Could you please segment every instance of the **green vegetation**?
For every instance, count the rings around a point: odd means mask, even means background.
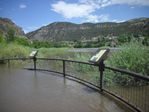
[[[121,49],[121,50],[112,54],[109,58],[107,64],[109,64],[114,67],[125,69],[136,72],[136,73],[140,73],[144,75],[148,75],[149,73],[149,51],[148,47],[144,46],[143,45],[141,42],[136,41],[132,41],[130,42],[125,44],[120,47]],[[111,79],[114,82],[120,85],[137,85],[135,84],[139,85],[145,83],[140,81],[142,80],[139,80],[135,78],[125,75],[122,74],[117,72],[116,73],[108,71],[107,75],[108,74],[109,74],[108,79]],[[110,75],[110,78],[109,77]]]
[[[40,48],[38,49],[39,51],[38,57],[51,58],[66,58],[64,59],[69,58],[70,55],[71,57],[71,53],[66,51],[69,49],[67,48],[48,48],[50,49],[46,48]]]
[[[120,47],[121,51],[120,49],[119,51],[114,53],[110,56],[108,62],[109,60],[110,65],[113,66],[120,68],[126,69],[134,71],[138,73],[142,73],[147,75],[149,71],[149,51],[148,47],[144,46],[139,42],[135,41],[131,41],[131,42],[125,44],[121,46]]]
[[[63,41],[76,41],[74,40],[80,41],[81,39],[81,43],[83,41],[90,40],[95,41],[93,40],[99,38],[103,37],[107,37],[111,36],[112,37],[116,36],[117,37],[121,35],[125,35],[144,36],[148,36],[149,34],[148,30],[149,28],[149,24],[148,26],[149,20],[148,18],[138,18],[140,19],[135,19],[128,21],[120,23],[109,22],[99,23],[94,23],[96,24],[90,23],[76,24],[65,22],[58,22],[52,23],[39,29],[34,31],[27,34],[27,38],[28,37],[32,39],[39,39],[40,41],[39,37],[41,34],[41,39],[43,40],[47,39],[48,40],[52,40],[56,42]]]
[[[35,40],[31,42],[33,43],[29,46],[36,48],[56,48],[69,47],[71,46],[70,43],[64,41],[60,42],[55,42],[41,41]]]
[[[88,41],[84,42],[80,41],[66,42],[67,41],[59,42],[47,42],[31,41],[26,38],[26,37],[14,35],[14,31],[10,30],[8,34],[5,38],[0,32],[0,58],[11,58],[28,57],[29,53],[34,49],[38,48],[39,52],[38,57],[49,58],[60,58],[74,60],[84,61],[88,61],[88,60],[91,55],[92,54],[86,53],[76,53],[68,52],[69,48],[67,47],[78,47],[76,48],[85,47],[90,48],[92,47],[111,46],[111,43],[114,42],[114,45],[122,49],[118,51],[111,54],[106,63],[108,65],[120,68],[129,70],[146,75],[148,75],[149,73],[149,51],[148,49],[149,41],[148,37],[140,37],[132,35],[122,35],[116,38],[105,38],[103,37],[99,39],[92,41]],[[77,72],[78,76],[87,80],[90,80],[95,83],[97,82],[99,77],[98,69],[93,68],[92,66],[88,66],[83,64],[71,64],[67,67],[72,71]],[[111,71],[105,71],[105,81],[106,85],[111,84],[127,85],[138,84],[142,84],[142,82],[126,75],[123,75],[119,73],[114,73]],[[40,63],[41,66],[45,65],[47,66],[49,65],[54,67],[51,68],[57,68],[57,69],[61,68],[62,64],[63,63],[52,62],[48,62],[47,65],[44,63],[42,64]],[[85,76],[81,76],[81,74],[86,74],[86,78]]]
[[[100,39],[98,38],[97,40],[91,41],[81,42],[83,41],[74,41],[74,46],[72,47],[77,48],[92,48],[105,46],[107,44],[108,40],[102,37]]]
[[[15,30],[13,28],[9,28],[8,32],[7,33],[6,38],[7,42],[11,42],[14,41],[15,37]]]
[[[145,38],[142,40],[143,45],[148,46],[149,46],[149,37],[145,36],[147,37],[143,37]]]
[[[15,38],[14,42],[19,45],[26,46],[30,47],[31,45],[31,43],[26,37],[22,36],[19,36],[15,37]]]
[[[30,48],[19,45],[14,43],[9,43],[11,44],[0,44],[0,58],[20,58],[18,57],[22,58],[20,57],[24,58],[22,57],[27,57],[30,52]]]
[[[4,43],[5,40],[1,32],[0,34],[0,43]]]
[[[10,29],[5,37],[0,32],[0,41],[2,44],[5,40],[8,43],[15,42],[17,44],[30,47],[33,48],[38,48],[36,49],[43,48],[64,48],[62,47],[69,48],[91,48],[107,46],[112,47],[118,47],[123,44],[126,43],[130,42],[130,40],[135,40],[140,41],[143,45],[148,46],[149,46],[149,37],[145,36],[138,36],[125,34],[118,36],[111,36],[103,37],[99,37],[93,40],[88,40],[80,41],[82,40],[68,41],[57,41],[59,42],[51,41],[44,41],[32,40],[32,41],[23,36],[16,36],[14,30]]]

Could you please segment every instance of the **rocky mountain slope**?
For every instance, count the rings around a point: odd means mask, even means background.
[[[4,35],[5,37],[10,30],[14,30],[16,36],[17,35],[25,35],[25,34],[21,27],[18,26],[13,22],[9,19],[7,18],[1,18],[0,16],[0,34]]]
[[[134,19],[120,23],[108,22],[103,23],[99,23],[93,24],[95,23],[89,23],[77,24],[66,22],[55,22],[50,24],[46,26],[44,26],[37,30],[32,32],[27,33],[26,35],[29,39],[33,40],[48,41],[65,41],[80,40],[90,40],[94,38],[99,38],[102,36],[106,36],[111,35],[116,36],[124,34],[144,35],[149,35],[149,18],[137,18],[139,19]]]

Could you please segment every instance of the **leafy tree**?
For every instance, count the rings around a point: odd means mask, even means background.
[[[16,37],[15,40],[16,43],[22,45],[26,46],[30,46],[30,41],[25,37]]]
[[[117,39],[120,44],[122,43],[129,42],[130,42],[130,40],[134,37],[132,35],[128,35],[124,34],[119,36],[118,37]]]
[[[15,30],[13,28],[9,28],[9,30],[8,30],[6,38],[7,38],[7,42],[9,42],[14,41],[15,37]]]
[[[149,46],[149,37],[145,36],[147,37],[144,37],[143,42],[142,40],[143,45]]]
[[[83,43],[81,41],[77,41],[74,46],[76,48],[82,48],[83,47]]]
[[[0,43],[4,42],[4,38],[2,33],[0,31]]]

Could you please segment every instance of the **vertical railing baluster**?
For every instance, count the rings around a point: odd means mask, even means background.
[[[100,71],[100,87],[102,93],[103,90],[103,71]]]
[[[37,58],[35,56],[33,59],[34,66],[34,70],[36,70],[36,64]]]
[[[65,60],[63,60],[63,75],[65,78],[66,73],[65,75]]]
[[[10,68],[10,60],[8,58],[8,68]]]

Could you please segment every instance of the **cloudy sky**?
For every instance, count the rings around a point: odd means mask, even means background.
[[[60,21],[64,21],[78,23],[90,22],[94,23],[101,22],[120,22],[131,19],[136,18],[145,17],[149,17],[149,0],[0,0],[0,17],[5,17],[9,18],[14,21],[17,25],[21,26],[24,30],[26,32],[32,31],[40,27],[48,24],[54,22]]]

